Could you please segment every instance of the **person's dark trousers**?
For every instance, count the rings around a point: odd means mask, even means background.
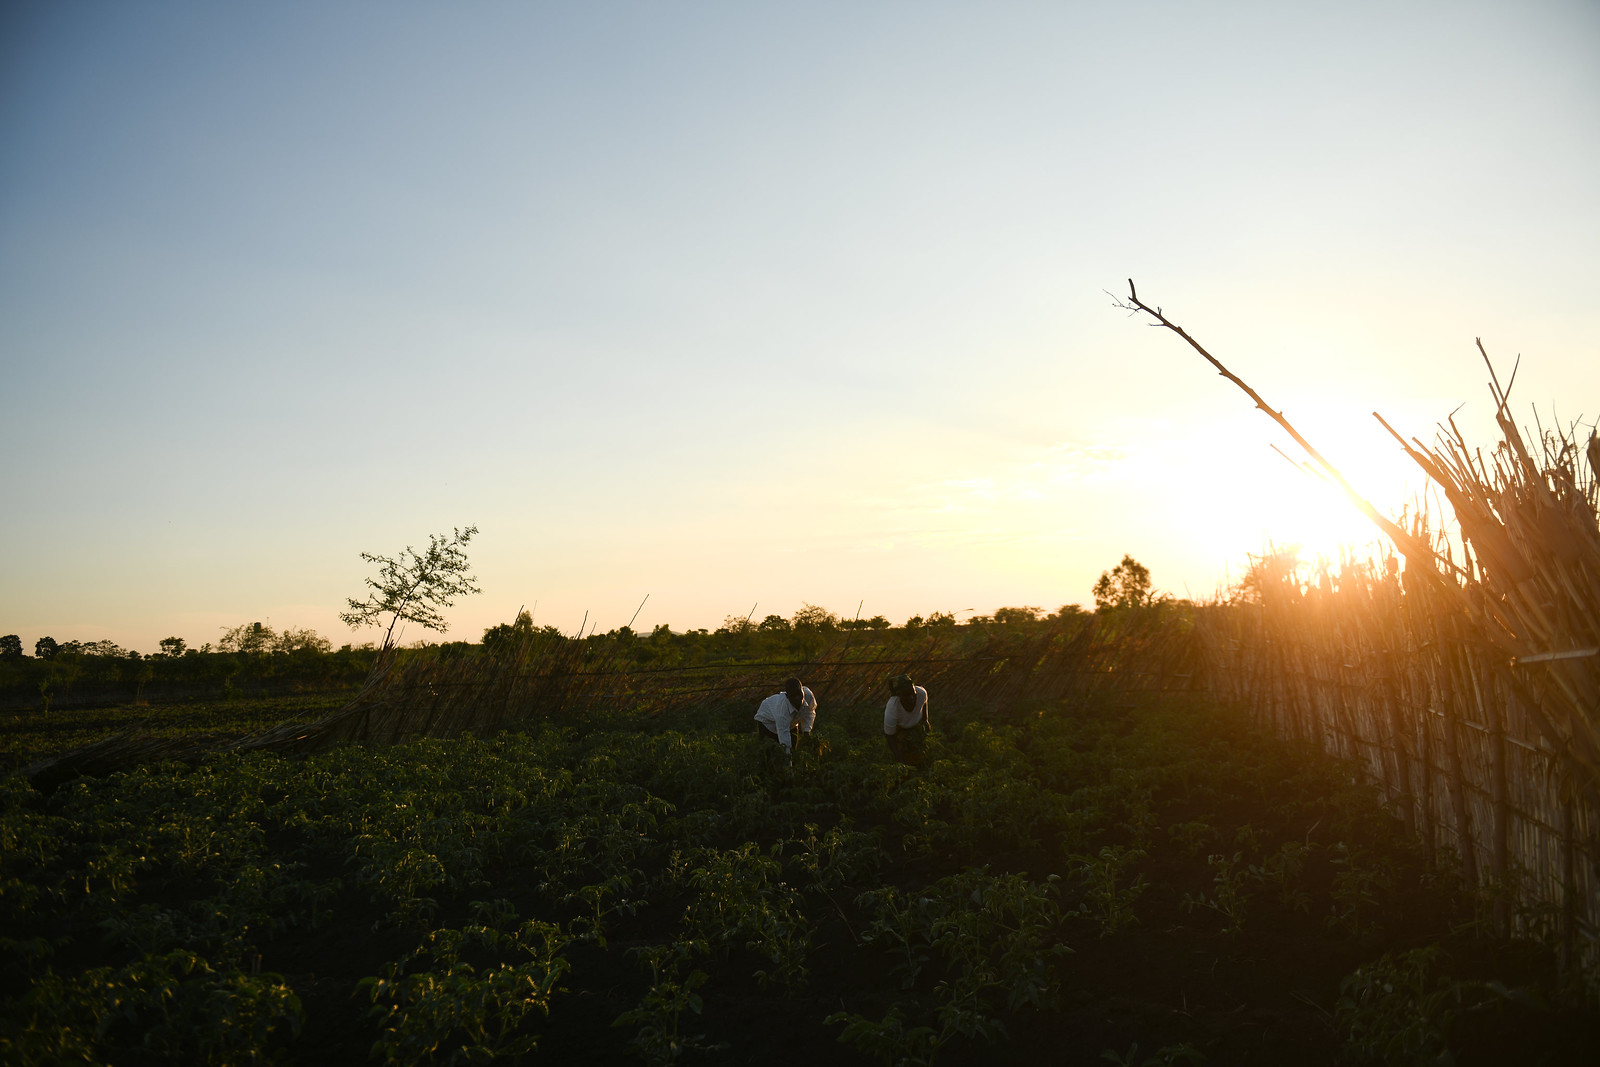
[[[894,734],[885,734],[885,740],[892,754],[897,761],[911,765],[921,765],[922,753],[925,730],[915,727],[909,730],[902,730]]]
[[[755,725],[758,738],[779,745],[779,750],[785,758],[793,758],[789,755],[794,751],[798,740],[798,729],[791,728],[791,746],[787,753],[783,751],[777,733],[764,723],[757,721]],[[771,750],[766,750],[765,759],[771,759]]]

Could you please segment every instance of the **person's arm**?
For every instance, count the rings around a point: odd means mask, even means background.
[[[931,732],[931,720],[929,714],[929,705],[930,701],[925,689],[924,689],[922,703],[922,725],[924,729]]]
[[[799,714],[799,721],[800,729],[803,734],[809,734],[812,730],[816,717],[817,702],[814,693],[808,688],[804,688],[802,704]]]

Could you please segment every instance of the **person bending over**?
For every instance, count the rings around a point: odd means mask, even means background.
[[[817,702],[813,692],[796,677],[791,677],[785,683],[784,690],[768,697],[761,702],[754,717],[759,735],[778,742],[791,759],[800,734],[810,734],[815,720]]]
[[[914,765],[920,763],[923,744],[931,726],[928,707],[929,701],[926,689],[914,684],[909,675],[901,674],[888,682],[891,695],[885,708],[884,729],[886,741],[895,759],[901,762]]]

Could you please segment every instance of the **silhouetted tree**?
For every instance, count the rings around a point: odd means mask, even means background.
[[[257,622],[240,625],[231,629],[224,627],[224,632],[218,642],[219,650],[225,653],[246,653],[259,654],[271,651],[277,641],[277,635],[269,625]]]
[[[803,602],[802,606],[795,614],[792,621],[795,630],[808,630],[824,632],[830,632],[838,627],[839,619],[835,614],[822,607]]]
[[[20,635],[12,634],[0,636],[0,660],[15,660],[23,658],[24,653]]]
[[[1120,564],[1111,571],[1102,574],[1091,591],[1098,610],[1103,609],[1143,606],[1151,601],[1151,583],[1149,570],[1129,555],[1124,555]]]
[[[60,646],[53,638],[46,636],[37,640],[35,644],[35,656],[40,659],[53,659],[59,652]]]
[[[366,601],[347,600],[350,611],[341,613],[339,618],[353,629],[390,617],[383,644],[384,649],[392,645],[395,628],[401,620],[417,623],[425,628],[443,633],[449,628],[438,609],[452,606],[456,597],[480,593],[475,577],[467,572],[470,565],[464,548],[478,531],[476,526],[455,529],[452,536],[430,535],[428,548],[420,554],[408,545],[397,558],[362,552],[364,562],[380,564],[379,577],[364,579],[371,591]]]
[[[1007,625],[1036,622],[1043,613],[1043,608],[1025,606],[1023,607],[1003,607],[996,610],[993,617],[993,621],[998,624]]]
[[[485,630],[482,642],[484,649],[492,653],[512,651],[531,638],[534,632],[532,615],[527,610],[521,610],[511,624],[502,623]]]

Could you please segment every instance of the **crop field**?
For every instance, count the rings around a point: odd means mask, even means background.
[[[938,717],[919,767],[891,762],[872,707],[830,711],[825,698],[818,727],[791,766],[749,732],[746,713],[558,717],[500,736],[337,748],[313,755],[233,754],[73,781],[45,794],[14,773],[0,780],[0,1058],[9,1063],[806,1063],[1286,1064],[1592,1062],[1600,1053],[1600,1026],[1541,945],[1475,936],[1489,902],[1463,885],[1454,857],[1418,846],[1348,765],[1277,739],[1195,696],[1018,704],[1004,712]],[[61,747],[42,716],[8,733],[8,760]]]
[[[34,711],[0,712],[0,773],[14,771],[32,761],[103,740],[114,735],[136,729],[155,737],[202,743],[257,732],[288,720],[313,721],[333,712],[349,700],[346,694],[271,699],[241,699],[220,702],[59,710],[42,715]]]

